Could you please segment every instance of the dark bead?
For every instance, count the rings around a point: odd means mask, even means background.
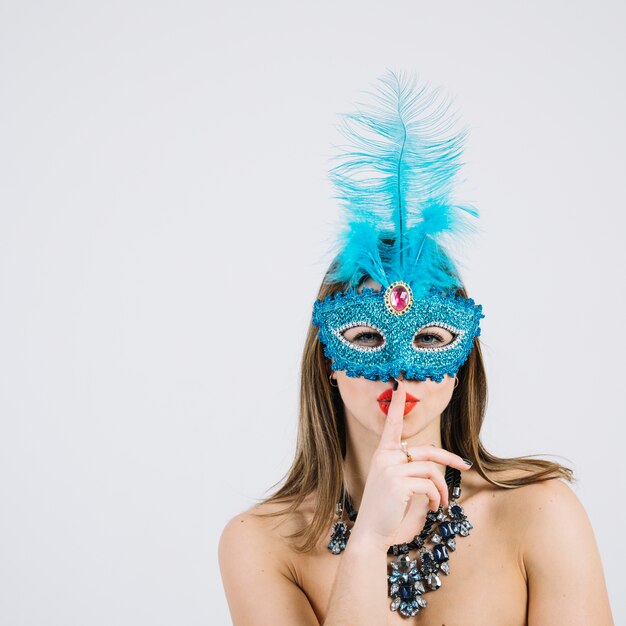
[[[412,585],[413,584],[409,585],[402,585],[400,588],[400,594],[402,599],[405,600],[411,600],[413,597],[414,593],[414,589]]]
[[[453,537],[455,534],[454,530],[450,522],[446,522],[439,525],[439,531],[442,537],[446,539]]]
[[[463,511],[461,506],[457,504],[455,504],[450,507],[450,512],[455,516],[459,516],[461,515]]]
[[[433,550],[433,554],[436,561],[441,563],[448,560],[449,558],[448,552],[446,546],[442,545],[436,545]]]

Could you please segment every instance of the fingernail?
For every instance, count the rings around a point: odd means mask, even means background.
[[[463,460],[467,465],[471,467],[473,464],[473,462],[471,460],[463,458]]]
[[[394,380],[393,387],[393,389],[394,391],[398,389],[398,380]]]

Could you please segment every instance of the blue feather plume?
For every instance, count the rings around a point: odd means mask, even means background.
[[[339,162],[329,173],[344,209],[344,223],[338,239],[338,263],[326,277],[327,282],[346,282],[355,287],[365,275],[371,276],[385,287],[399,279],[407,282],[418,299],[434,287],[444,293],[460,285],[460,279],[445,244],[476,231],[471,219],[479,216],[472,205],[456,203],[453,199],[454,185],[467,131],[451,132],[457,118],[448,114],[449,104],[440,100],[439,91],[415,86],[415,81],[390,72],[380,79],[371,104],[353,113],[343,115],[340,129],[350,144],[336,158]]]

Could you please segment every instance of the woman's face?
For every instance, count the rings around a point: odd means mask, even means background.
[[[385,423],[388,406],[380,397],[382,393],[391,389],[393,382],[393,378],[386,382],[369,380],[363,377],[348,377],[344,371],[337,371],[332,374],[337,380],[338,389],[345,407],[346,419],[348,423],[377,435],[381,434]],[[439,384],[428,378],[424,381],[416,380],[404,380],[408,399],[412,395],[418,402],[405,404],[403,439],[407,439],[425,430],[434,429],[438,432],[440,416],[450,401],[454,390],[455,379],[447,375]],[[453,339],[452,335],[442,328],[425,328],[415,340],[422,345],[444,345]],[[376,345],[377,337],[366,327],[349,328],[350,335],[346,339],[365,345]],[[368,287],[378,291],[382,285],[368,278],[361,287]]]

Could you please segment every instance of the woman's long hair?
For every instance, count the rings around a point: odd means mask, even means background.
[[[272,517],[296,512],[308,495],[315,493],[315,504],[313,516],[309,523],[288,536],[297,552],[309,552],[316,546],[322,535],[328,534],[334,518],[336,503],[340,497],[343,480],[343,460],[346,449],[346,440],[343,403],[337,388],[329,384],[330,364],[317,337],[317,328],[310,323],[305,343],[301,366],[299,423],[295,459],[277,491],[261,502],[285,504],[280,510],[254,514]],[[513,488],[552,478],[562,478],[570,482],[574,481],[572,470],[555,462],[527,457],[500,458],[489,453],[480,441],[480,433],[487,405],[487,382],[479,339],[476,336],[471,354],[457,374],[459,382],[448,405],[441,415],[441,431],[442,447],[474,462],[473,466],[481,476],[491,484],[504,488]],[[349,285],[342,283],[323,283],[318,294],[318,299],[346,290]],[[523,470],[521,477],[497,480],[491,475],[504,470]],[[466,289],[460,286],[455,293],[467,297]]]

